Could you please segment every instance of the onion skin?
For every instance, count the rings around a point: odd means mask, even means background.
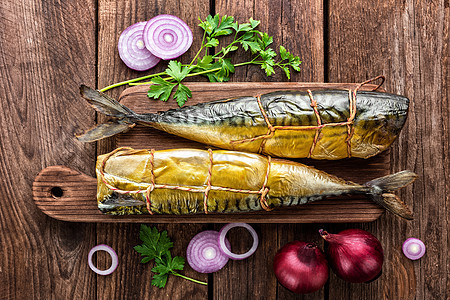
[[[384,257],[383,249],[379,240],[369,232],[359,229],[350,229],[342,231],[337,234],[331,234],[321,229],[319,232],[324,239],[329,243],[327,254],[330,265],[335,274],[343,280],[354,283],[359,283],[373,281],[381,274]]]
[[[300,241],[293,241],[282,247],[275,255],[273,266],[276,277],[280,284],[292,292],[299,294],[306,294],[315,292],[322,288],[328,279],[329,273],[328,263],[322,250],[317,247],[316,245]]]

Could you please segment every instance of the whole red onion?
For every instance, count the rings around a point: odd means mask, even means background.
[[[316,245],[300,241],[293,241],[282,247],[276,254],[274,258],[274,271],[279,283],[294,293],[303,294],[311,293],[316,291],[323,287],[327,280],[329,275],[328,263],[324,253]]]
[[[328,259],[331,267],[337,276],[347,281],[354,283],[368,282],[377,278],[381,273],[384,256],[382,246],[379,240],[369,232],[359,229],[350,229],[342,231],[337,234],[331,234],[321,229],[319,232],[321,235],[329,244],[327,251]]]

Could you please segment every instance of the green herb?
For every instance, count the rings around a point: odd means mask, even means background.
[[[248,23],[239,24],[230,16],[209,15],[204,21],[200,19],[200,27],[204,30],[202,42],[200,48],[191,62],[186,65],[174,60],[170,61],[166,71],[141,77],[122,82],[105,87],[100,91],[105,91],[124,84],[136,85],[145,84],[151,84],[147,97],[167,101],[175,89],[174,97],[181,108],[192,95],[191,90],[181,83],[185,78],[199,75],[206,76],[210,82],[225,82],[229,80],[236,67],[247,65],[259,65],[269,77],[276,72],[276,68],[283,70],[287,78],[290,79],[291,70],[300,71],[301,59],[286,50],[283,46],[279,46],[279,56],[270,46],[273,42],[273,38],[267,34],[256,29],[261,22],[250,18]],[[230,53],[235,52],[240,47],[245,51],[251,51],[251,59],[243,62],[233,63],[229,57]],[[222,47],[218,38],[233,35],[233,40]],[[149,78],[151,82],[138,82]],[[214,48],[215,55],[211,53]]]
[[[149,227],[145,225],[141,225],[140,232],[140,238],[144,243],[133,248],[143,256],[141,263],[147,263],[154,260],[155,264],[151,271],[155,273],[152,280],[152,285],[162,288],[165,287],[169,275],[175,275],[200,284],[207,285],[207,283],[193,279],[180,274],[175,270],[183,270],[185,262],[185,258],[178,256],[172,257],[171,253],[169,249],[173,247],[173,244],[167,234],[167,231],[159,232],[156,227]]]

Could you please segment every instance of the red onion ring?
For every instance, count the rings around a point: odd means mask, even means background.
[[[403,243],[402,248],[402,250],[406,257],[412,260],[417,260],[421,258],[425,253],[426,252],[426,248],[424,244],[420,239],[414,238],[409,238]]]
[[[231,259],[236,260],[241,260],[247,258],[253,254],[257,250],[259,240],[256,232],[249,224],[243,223],[231,223],[226,225],[220,230],[219,235],[219,245],[221,250],[225,255]],[[225,244],[225,238],[229,230],[236,227],[243,227],[249,231],[253,239],[253,244],[251,248],[245,253],[241,254],[237,254],[233,253],[229,250],[229,246]]]
[[[193,41],[193,33],[186,23],[177,17],[172,15],[159,15],[149,20],[146,24],[143,33],[144,42],[147,49],[154,55],[165,60],[173,59],[182,55],[189,49]]]
[[[119,55],[123,62],[130,68],[139,71],[144,71],[149,69],[157,65],[160,60],[160,58],[153,55],[145,46],[143,36],[144,28],[147,22],[140,22],[130,26],[124,30],[121,34],[119,38],[118,47]]]
[[[108,275],[115,271],[118,265],[118,257],[116,253],[112,248],[107,245],[103,244],[101,244],[94,247],[89,251],[88,258],[88,263],[90,268],[96,273],[100,275]],[[93,262],[92,261],[93,254],[98,251],[105,251],[111,256],[112,262],[111,267],[106,270],[100,270],[94,266]]]
[[[219,236],[219,232],[212,230],[208,230],[199,233],[193,237],[189,244],[187,248],[187,261],[190,266],[196,271],[202,273],[210,273],[215,272],[222,269],[230,259],[221,252],[217,242]],[[230,246],[229,240],[226,240],[227,245]]]

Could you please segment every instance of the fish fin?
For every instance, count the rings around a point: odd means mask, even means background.
[[[413,219],[413,215],[409,208],[407,206],[397,195],[390,193],[384,193],[380,195],[375,195],[371,197],[374,201],[374,202],[382,206],[388,210],[389,211],[403,218],[408,220],[412,220]]]
[[[413,182],[418,176],[413,172],[406,170],[397,173],[378,178],[375,179],[366,183],[365,186],[376,186],[385,191],[394,191],[401,188],[406,186]]]
[[[364,185],[371,188],[369,194],[373,201],[378,204],[385,208],[391,212],[401,217],[410,220],[414,219],[412,213],[407,206],[397,195],[390,193],[391,192],[406,186],[411,183],[417,178],[417,174],[410,171],[402,171],[397,173],[378,178],[368,182]]]
[[[95,141],[112,136],[119,133],[126,131],[134,126],[136,124],[123,122],[119,120],[112,120],[105,123],[99,125],[89,130],[81,135],[76,135],[77,139],[82,142],[91,142]]]
[[[97,90],[91,88],[85,85],[80,85],[80,92],[83,98],[85,98],[92,107],[99,112],[108,116],[119,118],[132,118],[136,116],[136,115],[133,111],[121,104],[119,102],[105,94]]]

